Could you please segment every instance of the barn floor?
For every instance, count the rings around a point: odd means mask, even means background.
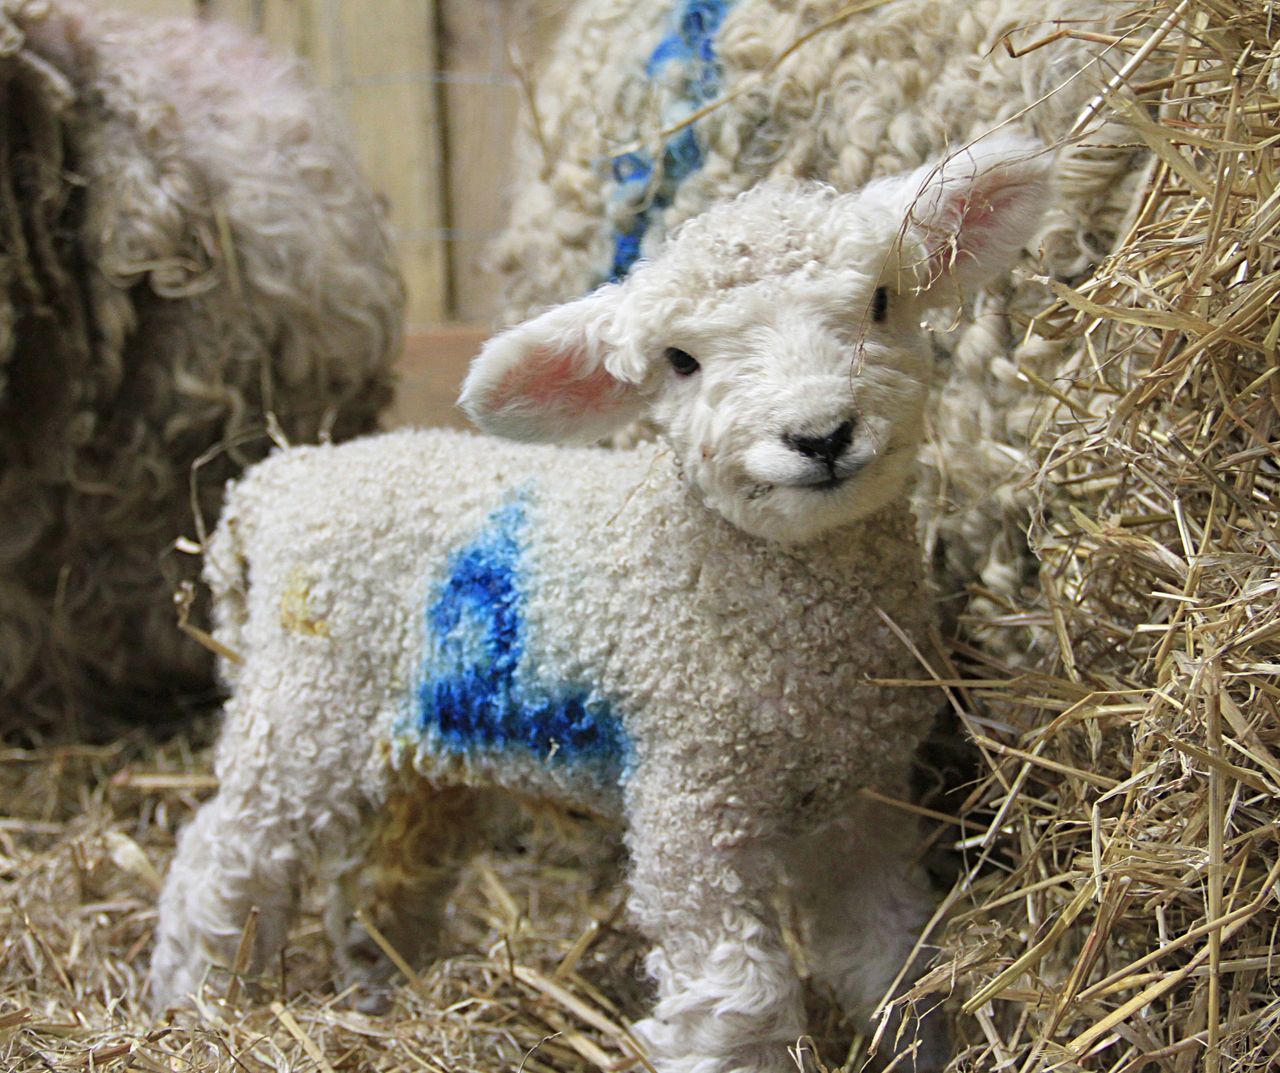
[[[279,968],[266,979],[212,987],[199,1013],[147,1010],[144,991],[159,885],[173,850],[175,833],[213,789],[205,748],[208,725],[158,746],[139,732],[103,746],[66,745],[0,751],[0,927],[5,937],[0,960],[0,1068],[18,1073],[82,1070],[206,1071],[369,1070],[463,1073],[521,1069],[533,1072],[636,1068],[625,1044],[627,1023],[643,1015],[646,998],[641,945],[624,927],[614,839],[571,818],[540,816],[511,845],[480,859],[467,872],[448,919],[447,957],[398,989],[385,1016],[365,1016],[333,987],[331,953],[321,927],[315,892],[295,926]],[[826,1065],[856,1063],[858,1042],[828,1004],[815,997],[813,1015]]]

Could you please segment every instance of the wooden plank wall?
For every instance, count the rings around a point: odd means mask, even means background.
[[[501,222],[502,195],[509,177],[510,148],[518,104],[518,85],[510,66],[509,49],[516,27],[512,17],[516,6],[506,0],[441,0],[441,82],[446,158],[449,269],[451,309],[460,320],[485,321],[493,302],[483,261],[488,241]]]
[[[103,0],[116,7],[156,16],[191,15],[229,20],[304,58],[317,82],[328,89],[347,118],[367,174],[387,201],[409,293],[408,321],[413,329],[457,322],[488,324],[495,305],[494,287],[483,267],[483,251],[502,223],[511,138],[520,90],[511,62],[513,44],[530,64],[536,60],[553,20],[532,14],[534,4],[509,0]]]

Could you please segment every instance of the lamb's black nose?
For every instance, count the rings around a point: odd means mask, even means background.
[[[825,436],[797,436],[788,434],[783,437],[785,444],[803,456],[816,459],[831,467],[850,445],[855,422],[851,419],[844,422]]]

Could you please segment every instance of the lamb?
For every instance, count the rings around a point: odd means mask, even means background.
[[[624,821],[632,918],[653,945],[646,963],[658,986],[654,1014],[634,1027],[661,1073],[791,1070],[787,1048],[804,1032],[800,981],[784,946],[772,895],[783,876],[822,942],[810,961],[848,1010],[865,1017],[887,993],[931,909],[927,886],[912,864],[913,825],[860,791],[904,796],[908,764],[936,706],[928,691],[873,682],[920,676],[904,636],[922,645],[933,615],[905,490],[921,435],[929,356],[920,313],[1002,268],[1030,233],[1046,199],[1049,164],[1027,138],[1002,138],[852,194],[807,182],[767,183],[692,220],[632,275],[493,338],[472,366],[460,402],[484,430],[527,443],[446,431],[404,431],[345,444],[282,450],[234,485],[206,558],[230,693],[215,763],[221,789],[182,834],[162,895],[150,986],[162,1006],[197,991],[211,966],[231,965],[251,906],[260,910],[251,963],[259,971],[281,947],[300,883],[315,860],[337,881],[327,920],[346,981],[377,990],[391,974],[350,911],[357,900],[407,960],[430,956],[459,866],[478,847],[496,793],[547,799]],[[581,445],[644,412],[663,430],[664,444],[617,452]],[[915,1068],[939,1070],[947,1059],[945,1032],[937,1015],[921,1023]]]
[[[68,0],[0,0],[0,284],[0,723],[27,726],[81,719],[87,732],[99,734],[109,718],[174,718],[174,696],[210,693],[214,673],[209,653],[174,627],[174,589],[196,579],[196,563],[169,550],[177,538],[197,530],[196,513],[213,522],[225,480],[268,452],[268,414],[279,434],[295,442],[368,432],[390,394],[390,365],[398,349],[404,294],[379,202],[358,169],[344,130],[293,62],[269,56],[261,42],[214,21],[138,19]]]

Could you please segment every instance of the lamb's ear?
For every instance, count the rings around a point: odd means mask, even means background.
[[[901,179],[907,231],[924,246],[926,261],[920,274],[923,296],[941,302],[953,299],[957,293],[982,284],[1008,267],[1035,233],[1051,195],[1050,170],[1053,161],[1043,145],[1034,139],[1018,135],[991,135],[936,164],[924,167]]]
[[[610,368],[612,347],[606,340],[620,300],[619,285],[607,285],[586,297],[564,304],[492,338],[473,361],[458,401],[467,414],[482,430],[517,440],[548,442],[592,442],[636,418],[644,406],[635,383],[618,377]]]

